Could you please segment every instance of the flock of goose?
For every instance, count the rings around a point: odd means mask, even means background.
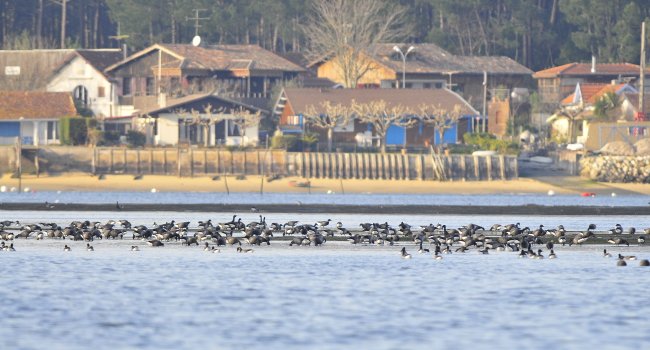
[[[270,245],[274,237],[283,236],[282,241],[288,240],[288,246],[319,246],[326,243],[328,237],[343,236],[352,244],[375,245],[415,244],[421,254],[429,253],[435,260],[442,260],[445,254],[464,253],[474,250],[481,254],[489,254],[491,250],[516,252],[520,258],[543,259],[556,259],[557,255],[554,250],[555,245],[581,245],[597,238],[595,224],[590,224],[585,231],[570,233],[561,225],[552,229],[545,229],[543,224],[536,228],[521,227],[519,223],[503,225],[497,224],[488,229],[472,223],[455,229],[440,224],[415,227],[403,222],[394,227],[387,223],[360,223],[359,228],[347,229],[340,221],[330,226],[332,220],[319,221],[313,224],[301,224],[296,220],[283,223],[267,223],[266,218],[260,215],[259,220],[246,223],[235,214],[230,221],[213,224],[211,220],[199,221],[197,226],[191,228],[189,221],[177,222],[173,220],[164,224],[142,225],[133,225],[127,220],[111,220],[107,222],[75,221],[64,227],[54,223],[22,224],[17,221],[0,221],[0,251],[15,251],[13,240],[18,239],[60,239],[86,242],[85,250],[94,251],[94,247],[89,243],[99,239],[119,239],[130,238],[143,241],[152,247],[164,247],[165,243],[176,242],[187,246],[202,245],[205,252],[219,253],[222,246],[237,246],[236,251],[240,253],[253,253],[254,249],[242,247],[242,242],[250,246]],[[625,230],[617,224],[605,234],[608,244],[630,246],[630,240],[623,237],[633,237],[639,245],[645,244],[645,236],[650,235],[650,229],[644,229],[641,235],[632,227]],[[623,266],[637,257],[618,254],[617,266]],[[402,259],[413,258],[404,245],[400,252]],[[133,251],[140,251],[139,245],[133,245],[129,248]],[[649,266],[648,260],[642,259],[639,265]],[[603,257],[612,257],[605,248]],[[71,247],[65,244],[63,250],[72,251]],[[548,255],[544,256],[544,249],[548,250]]]

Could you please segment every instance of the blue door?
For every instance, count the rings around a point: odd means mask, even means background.
[[[386,144],[389,145],[403,145],[404,143],[405,132],[405,128],[399,126],[391,125],[388,129],[386,137]]]
[[[457,130],[458,124],[454,124],[451,128],[445,130],[444,133],[443,138],[443,142],[441,143],[448,144],[455,144],[457,141]],[[438,130],[435,130],[435,136],[434,140],[436,145],[441,144]]]

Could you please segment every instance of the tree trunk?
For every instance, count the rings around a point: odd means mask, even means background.
[[[44,48],[43,47],[42,29],[43,19],[43,1],[45,0],[39,0],[38,8],[37,21],[36,35],[37,37],[37,47],[40,49]]]
[[[66,24],[67,4],[67,0],[62,0],[61,4],[62,8],[61,29],[60,45],[61,49],[65,49]]]
[[[101,4],[97,3],[95,10],[93,28],[93,47],[95,48],[102,47],[99,44],[100,39],[99,38],[99,28],[100,8]]]

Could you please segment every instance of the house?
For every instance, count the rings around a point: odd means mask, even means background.
[[[635,111],[630,111],[630,96],[637,96],[636,101],[638,107],[638,91],[630,84],[613,82],[609,84],[598,84],[580,83],[576,84],[574,92],[566,97],[560,102],[561,108],[547,120],[551,125],[551,133],[562,138],[569,136],[569,133],[574,134],[578,143],[588,144],[589,149],[594,149],[596,144],[603,144],[615,140],[601,131],[605,126],[614,127],[618,123],[634,120]],[[614,93],[617,98],[611,110],[606,111],[606,117],[599,117],[596,106],[600,100],[610,93]],[[599,136],[596,143],[593,133],[597,131]],[[572,126],[577,130],[571,131]]]
[[[217,94],[223,97],[263,108],[267,108],[272,88],[294,78],[305,69],[277,55],[256,45],[224,45],[200,46],[177,44],[156,44],[138,52],[107,68],[104,72],[116,80],[118,85],[117,94],[120,105],[132,106],[136,114],[164,107],[175,102],[171,100],[197,94]]]
[[[486,56],[486,57],[453,55],[434,44],[414,44],[413,49],[406,57],[406,62],[395,48],[405,47],[405,44],[377,44],[373,46],[360,56],[359,60],[367,67],[367,71],[361,76],[356,87],[395,88],[404,86],[411,89],[433,89],[448,88],[458,93],[476,109],[482,109],[484,98],[489,96],[484,96],[484,75],[487,75],[487,95],[493,88],[508,89],[531,86],[532,80],[532,71],[507,57]],[[311,63],[308,68],[316,69],[318,77],[327,78],[337,83],[344,84],[344,79],[340,65],[336,57],[324,57]]]
[[[536,72],[533,76],[537,83],[539,98],[541,103],[547,107],[551,112],[569,95],[574,92],[577,84],[609,84],[613,81],[621,82],[634,80],[638,78],[640,73],[640,66],[628,63],[612,63],[604,64],[596,63],[595,60],[591,63],[571,63],[551,68]]]
[[[71,92],[78,107],[89,111],[96,117],[103,120],[128,114],[128,112],[120,111],[117,102],[117,95],[112,81],[104,72],[105,68],[123,59],[123,52],[118,49],[103,49],[101,50],[76,50],[57,68],[53,72],[46,86],[46,91],[57,92]]]
[[[426,146],[430,144],[455,143],[462,139],[463,134],[472,130],[474,125],[473,120],[480,114],[473,107],[458,94],[445,88],[437,89],[321,89],[285,88],[281,93],[274,110],[274,114],[279,117],[279,130],[284,133],[302,133],[311,131],[319,133],[321,141],[326,139],[326,130],[309,125],[305,120],[304,115],[307,110],[314,108],[318,113],[325,114],[323,107],[324,102],[346,106],[351,106],[353,102],[361,104],[376,101],[386,101],[388,109],[392,106],[401,105],[412,111],[417,111],[421,105],[433,105],[448,110],[453,110],[456,105],[460,106],[462,114],[460,121],[444,132],[443,140],[439,140],[439,136],[434,128],[421,122],[408,129],[394,125],[387,130],[386,145]],[[336,126],[333,131],[333,142],[341,144],[366,144],[373,140],[377,140],[377,134],[371,124],[364,123],[355,118],[347,125]]]
[[[0,89],[15,91],[36,91],[67,92],[72,94],[75,103],[81,114],[92,115],[103,121],[104,129],[108,131],[117,131],[123,134],[129,129],[133,111],[132,107],[125,109],[118,104],[115,84],[108,75],[103,72],[105,68],[123,59],[125,53],[118,49],[53,49],[51,50],[8,50],[0,51],[0,67],[4,72],[0,77]]]
[[[17,137],[21,137],[23,144],[36,146],[41,145],[56,144],[60,143],[59,132],[59,118],[76,116],[77,112],[71,94],[64,92],[50,92],[32,91],[26,92],[0,91],[0,144],[14,144]]]
[[[259,108],[213,94],[202,94],[189,96],[179,100],[174,104],[161,108],[149,111],[138,120],[140,129],[146,134],[148,144],[159,146],[166,146],[182,144],[196,145],[205,147],[218,145],[237,146],[257,146],[259,139],[259,126],[261,119],[269,113]]]

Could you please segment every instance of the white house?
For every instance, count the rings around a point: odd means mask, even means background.
[[[259,124],[261,120],[268,112],[258,108],[211,94],[191,96],[166,107],[147,112],[139,120],[140,129],[144,131],[147,137],[147,143],[160,146],[184,144],[207,146],[225,145],[232,146],[256,146],[259,141]]]
[[[47,84],[46,90],[52,92],[67,92],[71,93],[77,106],[92,111],[95,117],[105,120],[115,117],[121,117],[132,114],[133,110],[123,111],[119,105],[115,85],[107,75],[103,72],[105,68],[119,61],[124,56],[119,49],[99,49],[97,50],[76,50],[69,56],[67,60],[54,71]]]
[[[16,138],[20,137],[24,145],[44,145],[60,143],[59,130],[59,120],[63,117],[71,117],[77,114],[71,94],[62,92],[10,91],[0,91],[0,144],[15,144]]]

